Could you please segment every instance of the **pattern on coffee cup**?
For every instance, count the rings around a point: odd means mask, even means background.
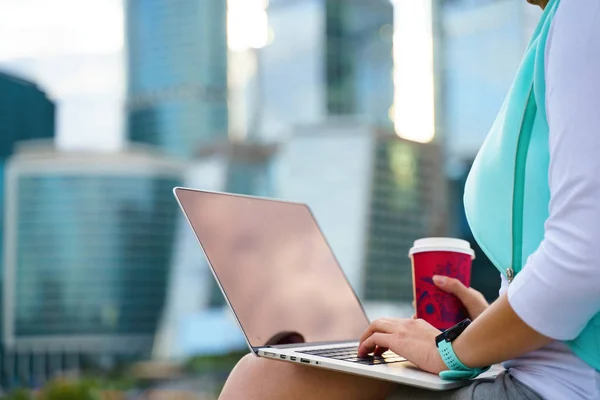
[[[457,265],[450,262],[444,264],[440,264],[436,265],[435,270],[435,274],[437,275],[450,276],[455,278],[463,282],[465,281],[467,269],[470,267],[466,263],[462,262]]]
[[[432,278],[424,277],[420,280],[428,285],[425,286],[431,286],[431,290],[420,288],[416,288],[417,305],[421,315],[431,317],[443,323],[454,323],[466,318],[463,307],[451,307],[447,302],[452,299],[451,295],[443,292],[434,285]],[[447,264],[436,270],[438,274],[448,271]],[[451,269],[449,272],[454,273]]]

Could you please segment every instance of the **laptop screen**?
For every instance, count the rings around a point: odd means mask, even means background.
[[[334,256],[308,207],[302,204],[298,204],[217,193],[210,193],[185,189],[176,189],[176,194],[246,336],[252,348],[281,342],[283,336],[296,343],[299,336],[307,343],[313,342],[357,340],[368,326],[368,321],[359,302]]]

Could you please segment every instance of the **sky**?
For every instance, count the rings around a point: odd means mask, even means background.
[[[61,149],[77,150],[81,149],[114,150],[120,148],[123,142],[123,105],[125,81],[123,48],[124,44],[124,29],[122,0],[0,0],[0,70],[34,81],[57,103],[57,144]]]

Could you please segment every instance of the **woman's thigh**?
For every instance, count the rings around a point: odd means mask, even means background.
[[[267,400],[271,399],[284,400],[308,399],[353,400],[383,400],[393,391],[396,385],[388,382],[347,374],[339,373],[322,369],[260,358],[250,354],[244,357],[233,370],[223,389],[220,399],[224,400],[235,399],[256,399]]]
[[[232,399],[277,399],[281,400],[314,399],[382,400],[435,399],[458,400],[499,400],[503,399],[536,400],[542,399],[537,394],[515,379],[508,373],[502,373],[495,379],[478,380],[463,388],[451,391],[437,392],[399,385],[379,380],[304,366],[292,363],[275,361],[248,355],[238,363],[232,372],[219,399],[225,400]]]

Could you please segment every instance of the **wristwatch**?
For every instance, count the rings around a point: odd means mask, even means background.
[[[449,369],[449,370],[440,372],[439,376],[445,380],[460,380],[473,379],[490,368],[491,367],[477,368],[470,368],[464,365],[456,355],[452,347],[452,342],[468,327],[471,322],[469,319],[465,319],[456,325],[440,334],[436,338],[436,346],[444,362]]]

